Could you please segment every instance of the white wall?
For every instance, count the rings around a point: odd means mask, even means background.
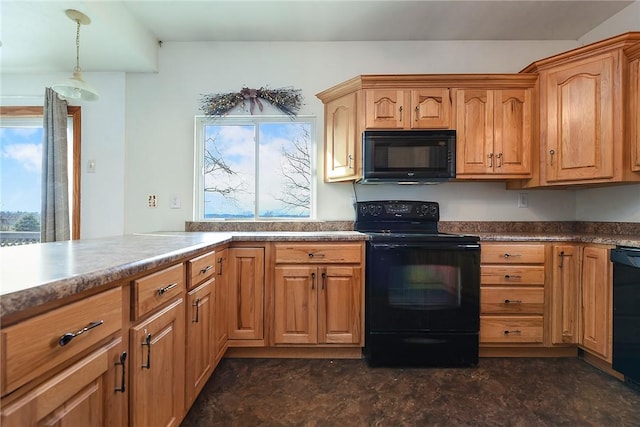
[[[96,103],[82,103],[83,138],[82,157],[82,237],[86,238],[156,230],[183,230],[185,221],[192,219],[194,115],[199,114],[199,98],[204,94],[239,90],[243,86],[295,87],[302,90],[306,104],[300,113],[317,115],[318,121],[318,219],[353,219],[354,187],[350,183],[324,184],[322,180],[322,105],[314,94],[359,74],[388,73],[490,73],[517,72],[533,61],[594,41],[632,29],[639,30],[640,0],[578,41],[469,41],[445,42],[254,43],[165,43],[160,52],[159,74],[84,73],[86,79],[99,90],[102,98]],[[433,200],[441,202],[443,220],[535,220],[640,221],[640,185],[588,190],[529,190],[530,205],[528,209],[517,208],[518,191],[505,191],[503,183],[468,183],[448,183],[431,186],[355,186],[359,200],[398,198]],[[4,105],[42,105],[44,87],[67,78],[67,74],[0,75],[0,102]],[[181,209],[168,209],[170,194],[180,195],[182,204]],[[154,209],[146,207],[146,197],[150,194],[159,195],[159,206]],[[86,174],[86,161],[96,160],[96,174]]]
[[[390,73],[490,73],[517,72],[535,60],[576,47],[576,42],[566,41],[526,42],[458,42],[395,42],[299,43],[165,43],[160,51],[160,72],[156,74],[128,74],[127,79],[127,129],[126,232],[183,229],[185,220],[192,219],[194,116],[199,114],[199,99],[202,94],[239,91],[243,86],[255,88],[292,86],[301,89],[306,101],[301,113],[318,116],[318,150],[317,215],[319,219],[354,219],[352,184],[326,184],[322,182],[323,105],[314,94],[359,74]],[[439,185],[400,189],[396,186],[357,186],[358,196],[383,199],[403,197],[439,201],[443,208],[443,220],[572,220],[575,215],[575,191],[530,191],[531,208],[517,209],[517,192],[506,191],[503,183],[448,183]],[[182,204],[182,209],[169,209],[168,202],[170,194],[179,194]],[[158,194],[158,208],[148,208],[145,203],[149,194]]]
[[[81,237],[86,238],[124,234],[124,174],[124,158],[125,136],[124,131],[125,113],[123,109],[125,93],[125,73],[84,73],[84,79],[97,89],[101,96],[99,101],[76,104],[81,106],[82,120],[82,140],[81,155],[82,159],[81,182]],[[1,76],[0,101],[4,106],[42,106],[45,88],[70,77],[68,73],[51,73],[49,74],[6,74]],[[96,173],[87,173],[86,168],[88,159],[96,160]]]

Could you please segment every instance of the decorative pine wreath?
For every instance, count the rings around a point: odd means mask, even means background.
[[[256,104],[261,112],[263,107],[261,99],[270,103],[284,113],[292,117],[296,116],[302,105],[303,98],[299,89],[289,88],[271,89],[262,87],[259,89],[252,89],[244,87],[238,92],[234,92],[203,95],[200,109],[208,116],[224,116],[232,109],[241,103],[243,110],[248,100],[249,104],[249,111],[253,115]]]

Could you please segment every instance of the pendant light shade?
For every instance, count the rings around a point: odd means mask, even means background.
[[[77,25],[76,38],[76,65],[74,69],[73,76],[63,82],[53,85],[52,89],[62,96],[68,99],[73,99],[89,101],[93,101],[99,98],[98,92],[90,85],[84,81],[81,68],[79,64],[80,26],[90,24],[90,19],[83,13],[69,8],[65,13],[71,20],[75,21]]]

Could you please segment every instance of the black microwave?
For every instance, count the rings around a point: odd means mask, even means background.
[[[447,181],[455,178],[456,153],[456,130],[400,130],[396,131],[382,130],[368,130],[363,132],[363,177],[360,183],[422,183]]]

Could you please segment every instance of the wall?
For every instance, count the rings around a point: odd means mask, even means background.
[[[82,141],[81,154],[82,160],[81,183],[81,238],[89,238],[124,234],[124,179],[125,171],[124,166],[125,136],[124,131],[125,113],[123,109],[125,92],[125,73],[84,73],[85,80],[97,89],[101,96],[98,102],[85,102],[81,104],[82,122]],[[48,74],[13,74],[1,76],[0,101],[4,106],[42,106],[45,87],[68,78],[71,74],[63,73],[52,73]],[[96,160],[96,173],[87,173],[86,169],[88,159]]]
[[[434,200],[441,202],[443,220],[531,220],[640,221],[640,185],[571,191],[555,190],[529,190],[530,205],[528,209],[517,208],[518,191],[507,191],[502,183],[448,183],[431,186],[354,186],[349,183],[327,184],[322,183],[322,105],[314,94],[359,74],[386,73],[489,73],[517,72],[535,60],[632,29],[639,30],[640,0],[577,41],[497,41],[346,43],[165,43],[160,52],[160,72],[144,74],[84,73],[85,77],[102,94],[99,102],[82,104],[83,136],[81,236],[87,238],[157,230],[183,230],[185,221],[192,219],[194,115],[200,114],[198,103],[201,94],[240,90],[241,86],[256,87],[267,85],[273,88],[291,86],[302,89],[306,103],[301,114],[315,114],[318,118],[318,219],[353,219],[354,188],[360,200],[395,198]],[[67,73],[59,74],[0,75],[0,102],[4,105],[41,105],[45,86],[67,78]],[[168,209],[169,194],[181,195],[181,209]],[[146,207],[146,197],[150,194],[159,195],[159,206],[154,209]],[[86,161],[96,160],[96,174],[86,174]]]
[[[127,123],[126,232],[184,229],[184,221],[192,219],[194,115],[199,114],[199,99],[202,94],[237,91],[244,86],[255,88],[267,85],[273,88],[292,86],[302,90],[306,102],[300,114],[312,114],[318,117],[318,146],[317,219],[354,219],[352,184],[325,184],[322,180],[323,105],[314,94],[359,74],[391,73],[492,73],[517,72],[535,60],[576,47],[576,42],[566,41],[525,42],[462,41],[458,42],[396,42],[302,43],[165,43],[160,50],[159,74],[128,74],[127,79]],[[503,183],[475,183],[447,183],[434,186],[415,186],[411,188],[394,186],[355,186],[360,200],[397,198],[401,195],[405,198],[440,201],[444,220],[573,220],[575,215],[575,192],[558,190],[530,192],[530,209],[517,208],[517,192],[507,191]],[[181,199],[182,209],[169,209],[168,202],[170,194],[178,194]],[[149,194],[157,194],[159,202],[158,208],[147,208],[146,203]]]

